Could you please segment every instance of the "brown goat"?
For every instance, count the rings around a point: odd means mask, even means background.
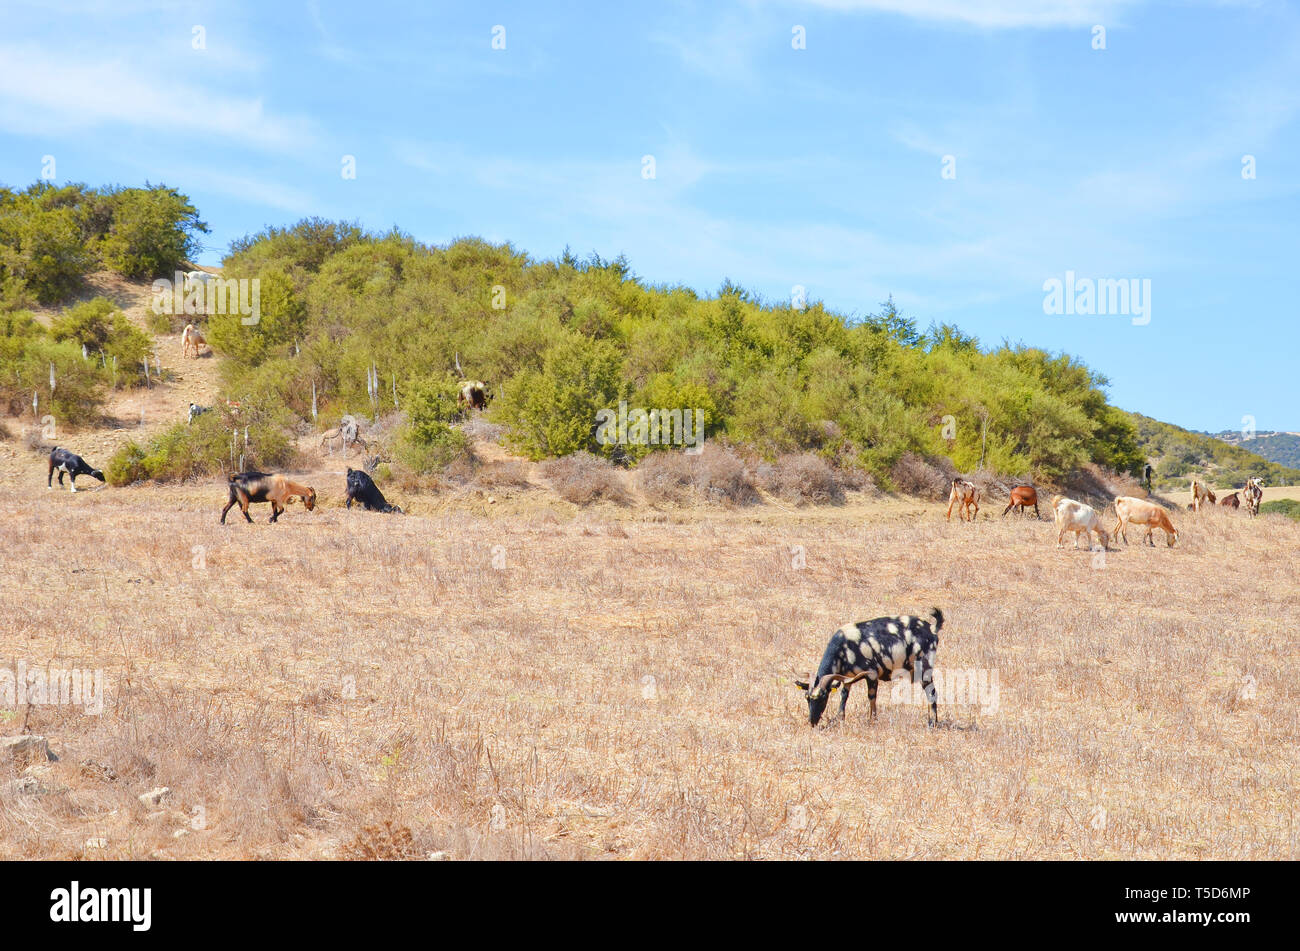
[[[1010,501],[1001,515],[1005,516],[1014,506],[1019,514],[1023,515],[1027,507],[1032,505],[1035,511],[1035,516],[1039,517],[1038,497],[1035,488],[1031,486],[1016,486],[1010,490]]]
[[[237,503],[247,521],[253,523],[247,509],[251,503],[269,502],[273,508],[269,523],[275,523],[293,497],[300,497],[308,511],[313,511],[317,499],[314,488],[293,481],[281,474],[271,474],[256,472],[235,473],[229,476],[229,499],[221,514],[221,523],[225,524],[227,512]]]
[[[959,521],[964,520],[975,521],[979,511],[978,500],[979,489],[972,483],[958,478],[953,478],[952,485],[946,519],[950,521],[954,505],[958,506]]]

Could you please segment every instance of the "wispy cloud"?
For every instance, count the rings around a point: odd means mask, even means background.
[[[861,12],[888,13],[934,22],[952,22],[987,28],[1033,28],[1078,27],[1110,22],[1118,12],[1135,4],[1139,0],[803,0],[810,5],[841,12]]]
[[[261,97],[243,97],[219,92],[176,78],[178,70],[174,62],[150,69],[124,56],[95,56],[31,44],[0,44],[0,130],[22,134],[68,134],[116,124],[153,131],[162,136],[210,137],[225,144],[233,141],[262,149],[285,151],[309,144],[316,136],[314,123],[305,118],[276,114],[267,109]]]

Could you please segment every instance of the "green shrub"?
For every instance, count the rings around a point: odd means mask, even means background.
[[[253,278],[259,282],[259,305],[255,323],[244,323],[245,319],[253,319],[253,315],[240,314],[237,307],[229,308],[227,314],[209,314],[207,338],[214,348],[239,363],[253,368],[273,356],[287,354],[292,344],[302,336],[306,312],[304,303],[298,295],[290,278],[282,272],[270,271]]]
[[[56,303],[76,292],[88,272],[104,266],[132,279],[174,274],[197,249],[197,235],[208,230],[187,197],[164,186],[92,189],[78,183],[59,187],[41,181],[21,192],[0,191],[0,287],[7,287],[0,299],[12,295],[15,281],[42,303]]]
[[[1300,500],[1288,499],[1280,499],[1260,503],[1260,514],[1279,514],[1295,520],[1300,521]]]
[[[231,472],[237,469],[242,454],[244,470],[280,468],[289,463],[293,455],[293,447],[280,413],[246,405],[237,416],[223,410],[214,410],[196,417],[192,423],[179,423],[153,437],[145,445],[130,441],[116,453],[105,468],[106,479],[111,484],[124,485],[140,481],[176,481]]]
[[[565,338],[547,348],[543,354],[541,370],[524,370],[510,380],[503,389],[496,415],[510,427],[510,442],[532,459],[566,455],[581,450],[607,455],[616,454],[619,446],[599,445],[596,440],[597,413],[602,410],[617,410],[618,402],[624,394],[620,380],[620,360],[616,348],[607,342],[566,334]]]
[[[399,433],[395,449],[398,460],[416,473],[429,473],[441,470],[464,453],[469,443],[464,435],[450,426],[450,422],[457,417],[456,383],[446,378],[429,378],[416,381],[405,388],[404,397],[406,423]]]
[[[98,248],[104,265],[128,278],[149,279],[160,275],[173,276],[198,249],[197,234],[209,231],[206,224],[199,220],[197,210],[184,195],[171,188],[147,186],[143,188],[125,188],[108,192],[106,204],[110,222]]]
[[[81,425],[97,421],[103,401],[104,376],[97,361],[84,359],[79,346],[71,341],[54,341],[29,312],[14,311],[0,314],[0,408],[12,415],[31,414],[33,395],[37,397],[37,416],[54,415],[56,425]],[[51,367],[56,387],[50,391]]]
[[[95,264],[94,255],[83,243],[75,212],[68,207],[45,211],[30,211],[13,229],[17,251],[13,270],[41,303],[54,303],[74,293],[81,285],[83,277]]]
[[[135,327],[113,303],[104,297],[97,297],[66,310],[51,325],[50,334],[55,340],[71,342],[89,351],[102,354],[104,363],[116,367],[115,385],[143,385],[143,361],[153,350],[153,340],[147,334]]]

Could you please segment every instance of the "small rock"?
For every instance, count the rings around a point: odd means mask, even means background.
[[[160,805],[163,799],[171,796],[171,792],[170,788],[165,786],[156,788],[139,796],[140,802],[146,806],[156,807]]]
[[[88,759],[81,761],[80,767],[82,774],[88,777],[109,781],[116,781],[117,775],[115,771],[112,767],[102,763]]]
[[[7,753],[13,759],[24,760],[49,761],[55,759],[49,748],[48,742],[45,737],[37,735],[20,735],[0,738],[0,756]]]
[[[9,787],[12,792],[19,795],[41,795],[45,790],[36,778],[29,776],[23,776],[10,783]]]
[[[432,861],[447,861],[449,857],[447,851],[436,851],[428,853],[427,860]]]

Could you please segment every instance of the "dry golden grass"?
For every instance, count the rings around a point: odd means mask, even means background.
[[[406,858],[441,853],[450,858],[1297,858],[1296,786],[1300,653],[1294,647],[1300,526],[1277,517],[1180,516],[1181,546],[1112,550],[1098,568],[1091,552],[1055,549],[1051,522],[984,516],[974,525],[944,522],[942,503],[852,498],[844,507],[654,510],[606,506],[580,511],[528,489],[494,504],[398,497],[420,515],[388,516],[342,509],[342,477],[313,473],[322,503],[313,514],[294,504],[278,525],[216,522],[225,495],[219,485],[48,492],[24,462],[0,492],[0,665],[104,668],[109,694],[103,715],[43,706],[0,714],[4,736],[27,728],[48,737],[58,762],[0,764],[0,858]],[[922,612],[935,604],[946,611],[939,668],[995,670],[1001,690],[997,712],[941,704],[939,729],[927,729],[923,709],[882,700],[879,720],[867,721],[865,689],[856,691],[843,725],[833,712],[814,730],[788,672],[806,673],[838,624],[887,613]],[[156,808],[137,796],[161,785],[173,790]]]

